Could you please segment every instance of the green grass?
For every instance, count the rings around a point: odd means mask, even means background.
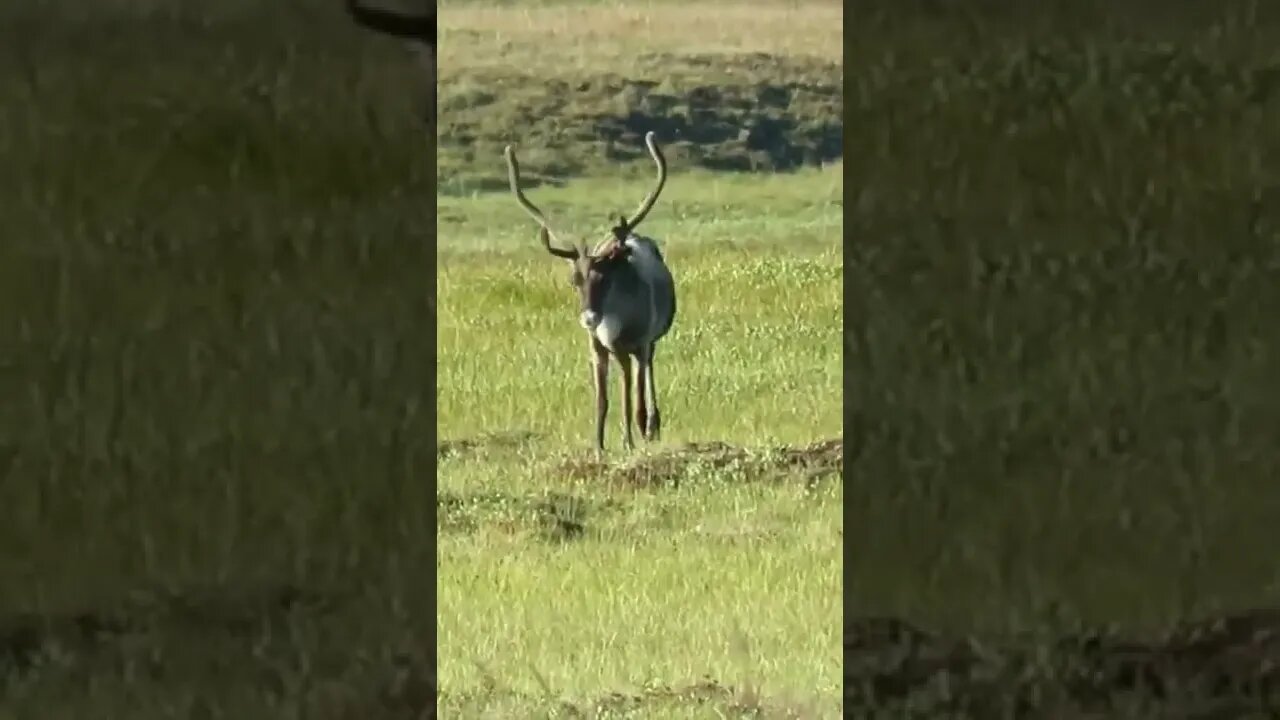
[[[757,483],[741,472],[694,467],[654,489],[565,472],[563,464],[588,453],[593,416],[587,348],[576,323],[576,299],[563,263],[545,254],[515,201],[505,194],[440,200],[438,409],[441,438],[464,438],[499,432],[536,434],[518,447],[477,449],[440,462],[439,492],[453,510],[441,518],[439,581],[441,712],[464,718],[498,710],[524,716],[572,703],[585,708],[614,692],[642,694],[646,685],[694,686],[705,676],[734,689],[710,695],[707,707],[653,695],[634,702],[636,716],[709,717],[743,703],[742,692],[754,687],[760,705],[775,712],[806,708],[822,717],[838,715],[841,489],[834,477],[813,487],[794,479]],[[636,450],[641,458],[693,441],[719,440],[749,447],[804,443],[840,434],[840,337],[841,287],[839,167],[787,177],[745,179],[686,172],[675,174],[644,230],[658,236],[679,284],[681,314],[673,331],[659,346],[657,379],[665,426],[662,444]],[[562,189],[541,188],[536,198],[561,227],[587,233],[607,208],[629,208],[648,188],[647,183],[577,183]],[[615,393],[606,439],[615,463],[629,462],[620,440],[620,405],[615,368],[610,389]],[[547,515],[560,513],[582,527],[570,540],[548,530]]]

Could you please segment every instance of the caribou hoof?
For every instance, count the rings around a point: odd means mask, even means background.
[[[654,441],[659,440],[661,423],[660,416],[656,411],[652,416],[649,417],[645,434],[647,440]]]

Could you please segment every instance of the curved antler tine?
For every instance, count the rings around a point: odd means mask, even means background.
[[[665,159],[656,143],[655,134],[652,130],[645,134],[646,145],[658,168],[658,175],[656,185],[633,215],[631,219],[626,221],[626,229],[630,231],[640,224],[655,204],[664,186],[667,176],[667,167]]]
[[[417,40],[428,43],[434,47],[435,43],[437,23],[435,14],[415,15],[401,14],[364,5],[358,0],[345,0],[345,8],[356,23],[373,31],[399,38]]]
[[[504,154],[508,167],[509,186],[521,207],[554,237],[554,232],[550,229],[549,224],[544,215],[525,195],[521,187],[519,165],[514,149],[511,145],[507,145],[504,150]]]
[[[547,222],[544,215],[523,193],[520,182],[519,164],[513,146],[507,145],[504,149],[504,154],[508,168],[509,185],[519,204],[543,227],[547,228]]]
[[[542,212],[525,196],[521,188],[519,172],[519,164],[514,150],[511,145],[507,145],[503,151],[507,162],[510,188],[520,205],[540,226],[540,238],[543,244],[551,254],[568,259],[576,258],[579,254],[573,249],[562,249],[556,248],[551,245],[552,240],[559,242]]]
[[[550,231],[545,227],[539,228],[539,238],[542,244],[549,253],[557,257],[569,260],[575,260],[579,255],[578,250],[574,248],[563,249],[552,246]]]

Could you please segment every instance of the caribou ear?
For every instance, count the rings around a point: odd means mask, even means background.
[[[609,254],[609,258],[612,260],[623,260],[628,258],[631,253],[631,247],[623,242],[618,242],[613,245]]]

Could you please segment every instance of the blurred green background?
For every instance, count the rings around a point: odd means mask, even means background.
[[[847,39],[846,226],[846,422],[847,587],[854,609],[926,618],[943,628],[1012,631],[1041,624],[1118,621],[1148,627],[1177,618],[1275,601],[1280,570],[1271,547],[1280,510],[1277,362],[1280,298],[1280,28],[1275,10],[1256,3],[1137,5],[1103,11],[1094,3],[1057,3],[1034,15],[934,4],[916,16],[888,12],[864,34],[855,22]]]
[[[0,4],[0,581],[0,715],[50,718],[180,716],[281,717],[308,709],[372,716],[421,708],[434,616],[433,400],[433,150],[415,110],[416,67],[401,46],[351,27],[338,2],[51,1]]]

